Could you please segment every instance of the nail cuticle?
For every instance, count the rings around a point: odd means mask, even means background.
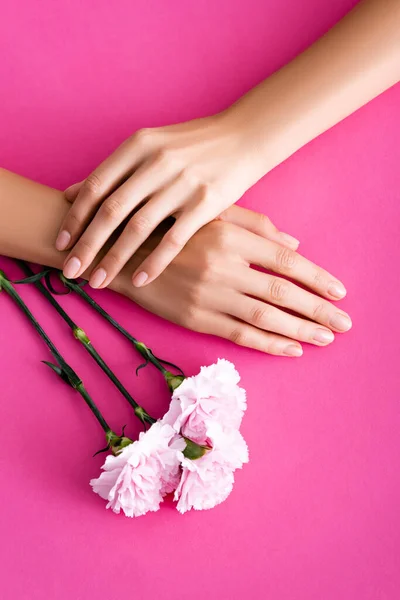
[[[303,352],[302,348],[301,347],[294,344],[291,344],[287,346],[283,352],[284,355],[287,356],[294,357],[298,357],[302,356]]]

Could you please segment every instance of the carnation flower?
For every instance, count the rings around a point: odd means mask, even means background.
[[[232,491],[234,480],[234,471],[248,461],[248,449],[245,441],[237,429],[225,430],[218,422],[208,422],[206,429],[206,437],[211,441],[212,447],[205,455],[195,461],[182,457],[182,475],[173,500],[178,501],[177,508],[179,512],[183,513],[193,508],[198,511],[212,508],[224,501]]]
[[[181,473],[180,464],[183,458],[182,451],[185,447],[185,442],[174,430],[171,426],[158,421],[152,425],[148,431],[141,433],[138,440],[127,446],[116,456],[108,455],[102,468],[104,472],[96,479],[92,479],[90,483],[94,492],[100,495],[103,499],[108,500],[107,508],[111,508],[116,513],[123,511],[125,515],[130,517],[143,515],[150,511],[157,511],[165,495],[175,490],[179,482]]]
[[[163,419],[163,423],[168,423],[178,432],[199,444],[207,444],[207,423],[210,421],[219,423],[224,430],[239,429],[246,406],[246,391],[238,386],[240,377],[233,364],[224,359],[219,359],[216,364],[206,367],[202,367],[198,375],[184,379],[180,386],[174,390],[169,410]]]

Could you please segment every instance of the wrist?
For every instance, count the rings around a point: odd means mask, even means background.
[[[284,118],[280,118],[278,109],[271,103],[266,102],[260,110],[261,98],[249,92],[226,110],[226,118],[231,129],[235,131],[243,160],[247,163],[246,168],[251,176],[251,185],[255,183],[291,154],[296,148],[290,151],[287,134],[289,124]]]

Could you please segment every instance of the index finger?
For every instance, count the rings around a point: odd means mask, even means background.
[[[176,257],[194,234],[207,223],[214,218],[214,215],[206,215],[203,208],[199,207],[195,210],[182,213],[171,228],[163,237],[157,246],[136,270],[132,278],[133,285],[140,287],[156,279]]]
[[[138,166],[141,156],[139,145],[129,140],[130,146],[126,141],[93,171],[82,184],[75,199],[60,228],[56,242],[56,250],[64,250],[74,245],[95,214],[100,203],[117,187],[125,180],[128,174]]]

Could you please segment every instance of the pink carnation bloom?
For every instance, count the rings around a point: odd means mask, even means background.
[[[184,457],[182,459],[182,475],[173,500],[178,501],[177,508],[179,512],[184,513],[192,508],[196,510],[203,510],[212,508],[224,501],[232,491],[234,480],[234,471],[249,461],[247,445],[239,431],[234,429],[224,430],[219,423],[207,423],[206,437],[211,441],[212,447],[204,456],[196,460],[190,460]]]
[[[225,429],[239,429],[246,406],[246,391],[238,386],[240,377],[233,364],[224,359],[219,359],[216,364],[206,367],[202,367],[199,374],[185,379],[179,387],[174,390],[169,410],[162,421],[169,424],[179,433],[195,442],[202,444],[208,444],[206,429],[208,421],[218,422]]]
[[[185,447],[185,442],[170,426],[159,421],[151,426],[149,430],[140,434],[139,439],[123,449],[117,456],[108,455],[102,468],[103,472],[99,477],[90,481],[93,491],[109,502],[106,508],[111,508],[116,513],[123,511],[125,515],[130,517],[143,515],[150,511],[157,511],[165,495],[175,490],[179,482],[181,473],[180,464],[183,458],[182,451]]]

